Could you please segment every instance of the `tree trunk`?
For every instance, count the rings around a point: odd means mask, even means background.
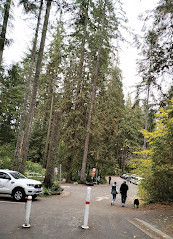
[[[19,167],[19,171],[22,173],[24,173],[26,162],[29,145],[29,142],[32,124],[33,119],[34,115],[34,111],[36,104],[36,99],[38,88],[39,81],[40,75],[41,67],[43,56],[44,49],[46,36],[47,31],[48,23],[50,12],[52,0],[48,0],[50,1],[47,1],[46,13],[45,15],[43,27],[41,40],[36,67],[36,71],[35,75],[31,101],[29,113],[27,121],[27,124],[24,138],[23,142],[22,153],[21,162]]]
[[[91,122],[93,110],[95,100],[96,88],[96,81],[97,83],[99,69],[100,61],[101,48],[102,48],[103,35],[105,19],[105,12],[106,0],[105,0],[104,4],[103,15],[102,26],[100,34],[99,44],[97,58],[96,64],[95,71],[93,79],[93,83],[91,96],[90,103],[90,107],[88,119],[87,128],[86,136],[85,140],[84,151],[82,164],[81,175],[81,181],[84,181],[85,179],[85,175],[87,159],[89,143],[90,130],[91,126]]]
[[[72,155],[75,155],[72,153],[73,154],[69,156],[67,160],[67,166],[68,164],[67,169],[67,171],[66,182],[69,183],[72,181],[72,166],[73,160]]]
[[[46,173],[44,183],[47,188],[49,188],[51,187],[53,183],[54,169],[56,157],[57,146],[57,142],[58,138],[57,136],[59,128],[60,118],[60,110],[56,110],[54,113],[53,118],[52,128],[51,133],[50,144],[49,148],[48,159],[46,167]]]
[[[124,169],[125,159],[125,147],[123,146],[122,150],[121,163],[121,167],[122,175],[124,173]]]
[[[150,84],[148,84],[147,89],[147,98],[146,107],[145,122],[145,129],[147,132],[148,128],[148,121],[149,107],[149,100],[150,88]],[[144,148],[146,148],[146,139],[144,136]]]
[[[39,12],[35,34],[34,40],[33,42],[33,46],[31,54],[31,63],[30,61],[28,76],[26,81],[27,85],[26,85],[24,101],[23,105],[23,109],[21,115],[19,130],[18,135],[15,152],[14,157],[13,165],[13,169],[16,170],[18,169],[18,162],[21,157],[22,148],[24,136],[24,129],[26,126],[27,107],[28,103],[28,99],[30,91],[30,84],[33,71],[34,61],[35,63],[36,48],[38,36],[39,27],[40,25],[41,15],[43,4],[43,0],[41,0],[40,5]]]
[[[45,149],[44,156],[44,164],[46,167],[48,152],[48,150],[50,138],[51,125],[52,121],[53,108],[54,100],[54,90],[52,93],[51,105],[49,119],[47,134]]]
[[[0,67],[2,63],[2,57],[4,49],[6,37],[7,26],[9,17],[10,8],[11,4],[11,0],[7,0],[5,4],[5,10],[3,22],[2,28],[0,36]]]

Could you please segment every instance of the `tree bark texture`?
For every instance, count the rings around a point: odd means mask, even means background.
[[[50,109],[49,120],[47,133],[46,142],[44,156],[44,165],[46,165],[48,153],[48,149],[50,141],[50,134],[52,119],[53,110],[54,98],[54,91],[52,92],[51,107]]]
[[[6,35],[7,27],[9,16],[10,8],[11,4],[11,0],[6,0],[5,6],[5,10],[3,22],[2,28],[0,36],[0,67],[2,63],[2,59],[5,43],[6,39]]]
[[[88,118],[87,129],[85,141],[84,150],[82,165],[81,174],[81,181],[84,181],[85,179],[85,175],[87,159],[89,143],[90,132],[92,116],[95,99],[96,89],[96,85],[98,77],[100,61],[100,57],[102,46],[103,39],[103,35],[105,20],[105,14],[106,0],[105,0],[104,4],[103,15],[102,26],[100,34],[99,44],[97,58],[96,64],[95,71],[93,79],[92,94],[91,92],[90,106]]]
[[[147,98],[146,107],[145,122],[145,129],[147,132],[148,128],[148,121],[149,107],[149,103],[150,89],[150,84],[148,84],[147,89]],[[144,136],[144,148],[146,148],[146,139]]]
[[[24,136],[24,128],[26,127],[27,109],[28,102],[28,98],[30,94],[30,84],[33,71],[33,68],[35,60],[36,52],[36,48],[38,37],[38,33],[40,25],[42,8],[43,8],[43,0],[41,0],[39,9],[39,13],[37,23],[34,40],[33,42],[33,46],[31,54],[31,61],[29,67],[28,76],[26,82],[25,96],[24,98],[23,109],[21,115],[19,129],[18,135],[15,152],[14,156],[13,167],[14,170],[18,170],[18,162],[21,157],[22,148]]]
[[[54,113],[53,118],[53,122],[51,128],[51,133],[49,149],[48,155],[48,159],[46,167],[46,173],[44,183],[47,188],[49,188],[53,185],[54,169],[56,157],[57,148],[58,134],[60,119],[60,110],[56,110]]]
[[[47,2],[46,13],[45,15],[43,27],[41,40],[36,67],[36,71],[34,79],[31,102],[30,106],[29,113],[27,121],[27,124],[24,137],[22,151],[21,162],[19,167],[19,171],[22,173],[24,173],[26,162],[29,145],[29,142],[32,124],[33,119],[34,115],[34,111],[36,104],[36,100],[38,88],[39,81],[40,75],[41,67],[43,56],[44,49],[46,36],[49,18],[52,0],[48,1]]]

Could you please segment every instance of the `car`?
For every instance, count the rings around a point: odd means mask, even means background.
[[[27,172],[27,177],[30,178],[45,178],[42,174],[34,172],[29,172],[28,174]]]
[[[140,184],[141,181],[145,179],[142,177],[137,177],[136,180],[137,178],[136,183],[137,185]]]
[[[0,194],[9,194],[17,201],[22,201],[27,196],[32,196],[33,199],[37,197],[38,195],[42,193],[43,188],[42,187],[42,183],[39,181],[26,178],[26,177],[19,172],[6,169],[0,169]]]
[[[123,177],[127,174],[123,174],[119,177],[121,178],[125,178]]]
[[[132,174],[130,178],[129,182],[134,184],[135,181],[137,176],[135,175],[137,174]]]
[[[126,173],[124,177],[125,180],[126,178],[126,180],[130,177],[130,173]]]

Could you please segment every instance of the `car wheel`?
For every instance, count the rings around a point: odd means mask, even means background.
[[[13,193],[13,197],[16,201],[20,201],[24,200],[25,196],[25,193],[23,189],[22,188],[18,188],[16,189],[15,189]]]

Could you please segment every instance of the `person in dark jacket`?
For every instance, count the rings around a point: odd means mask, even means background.
[[[125,181],[121,184],[120,191],[121,195],[122,207],[124,207],[126,200],[127,196],[128,186],[126,183],[126,181]]]
[[[111,176],[109,176],[109,186],[111,182]]]

